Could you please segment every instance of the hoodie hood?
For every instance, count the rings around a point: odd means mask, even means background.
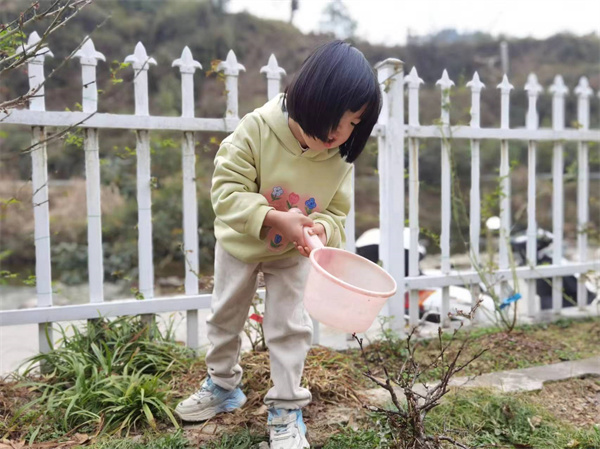
[[[340,157],[339,152],[339,147],[321,151],[309,149],[304,152],[298,140],[294,136],[291,131],[288,124],[288,116],[283,110],[282,104],[284,94],[279,94],[260,108],[254,111],[264,120],[267,125],[274,133],[280,141],[285,150],[299,157],[310,159],[317,161],[329,159],[333,157]]]

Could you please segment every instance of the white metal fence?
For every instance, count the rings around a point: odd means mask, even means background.
[[[188,47],[171,65],[180,69],[182,84],[182,117],[149,116],[147,72],[156,61],[148,56],[143,45],[138,43],[133,54],[125,58],[134,69],[135,115],[97,114],[96,64],[105,57],[95,50],[93,42],[88,39],[75,56],[80,59],[82,70],[82,112],[45,111],[44,86],[30,102],[29,109],[0,113],[0,123],[31,127],[34,147],[31,152],[35,235],[37,309],[0,311],[0,326],[38,323],[40,350],[47,350],[46,327],[52,322],[90,319],[107,316],[183,311],[187,313],[187,345],[198,348],[198,309],[209,308],[210,294],[200,294],[196,275],[199,271],[195,172],[194,131],[232,132],[238,122],[238,75],[245,70],[231,50],[218,68],[225,76],[227,108],[223,119],[194,117],[193,76],[202,66],[194,60]],[[449,310],[449,287],[479,282],[480,190],[480,140],[491,139],[500,142],[502,191],[499,269],[493,274],[494,282],[510,281],[513,271],[509,265],[508,237],[511,225],[508,148],[511,141],[527,141],[529,146],[528,197],[528,266],[516,268],[516,275],[528,281],[529,314],[535,314],[535,279],[551,277],[558,286],[562,276],[600,269],[600,260],[588,261],[586,228],[589,218],[588,142],[600,142],[600,130],[589,130],[589,101],[593,94],[584,77],[575,90],[578,97],[578,129],[566,129],[564,125],[564,100],[568,90],[559,75],[551,88],[553,96],[553,129],[538,129],[536,100],[542,89],[533,74],[525,87],[529,96],[529,109],[525,128],[509,129],[509,95],[512,88],[506,76],[498,87],[502,98],[500,129],[481,128],[479,100],[483,84],[476,73],[467,85],[472,91],[471,126],[451,126],[449,112],[450,90],[454,84],[445,72],[437,83],[441,89],[441,121],[438,125],[423,126],[419,124],[419,87],[422,82],[414,68],[405,79],[402,62],[397,59],[388,59],[376,65],[384,101],[381,116],[373,134],[378,140],[379,152],[381,261],[399,284],[398,294],[388,302],[388,312],[396,329],[403,329],[405,322],[404,297],[407,290],[410,296],[409,323],[414,325],[418,319],[418,288],[441,287],[443,292],[442,318]],[[84,129],[84,138],[88,231],[89,304],[53,307],[50,254],[50,206],[48,202],[48,183],[46,142],[47,128],[75,127]],[[126,299],[104,303],[102,237],[100,191],[99,129],[127,129],[136,131],[139,275],[139,289],[145,300]],[[149,132],[161,130],[181,131],[181,152],[183,175],[183,248],[185,255],[185,295],[155,298],[152,241],[152,213]],[[419,212],[419,138],[441,141],[442,193],[441,276],[419,276],[418,264]],[[460,272],[453,270],[450,263],[451,185],[450,144],[456,139],[469,139],[471,148],[470,249],[474,269]],[[554,141],[553,202],[554,263],[546,266],[535,266],[536,236],[535,184],[536,144],[541,141]],[[562,264],[563,212],[563,153],[565,141],[578,144],[578,241],[579,263]],[[410,233],[409,277],[405,277],[403,227],[405,212],[405,139],[408,143],[408,216]],[[44,83],[44,60],[53,54],[43,46],[28,64],[30,89]],[[272,55],[260,72],[266,74],[269,99],[280,91],[280,78],[285,73]],[[352,210],[347,226],[349,250],[354,251],[354,214]],[[561,307],[561,289],[555,288],[553,306],[557,313]],[[408,124],[404,118],[404,84],[408,86]],[[34,32],[27,43],[31,52],[40,41]]]

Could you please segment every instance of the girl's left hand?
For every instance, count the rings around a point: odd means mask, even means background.
[[[308,231],[309,234],[318,236],[323,244],[323,245],[327,245],[327,238],[324,226],[320,223],[316,223],[315,225],[311,227]],[[294,242],[300,254],[306,257],[309,257],[311,250],[308,246],[303,247]]]

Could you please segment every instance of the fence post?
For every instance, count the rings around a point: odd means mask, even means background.
[[[527,265],[534,268],[537,264],[537,230],[536,207],[536,178],[537,142],[533,140],[529,140],[528,145],[528,169],[527,224]],[[525,89],[528,93],[528,109],[526,121],[526,128],[529,130],[536,130],[539,125],[539,119],[536,106],[538,96],[543,90],[535,74],[531,73],[528,77],[528,79]],[[527,304],[528,314],[531,318],[539,312],[538,304],[536,300],[537,294],[537,279],[531,279],[527,281]]]
[[[385,133],[379,140],[378,170],[380,179],[380,258],[383,262],[384,267],[396,281],[398,289],[396,295],[388,300],[386,313],[391,319],[390,325],[393,329],[402,333],[404,329],[405,264],[404,259],[404,223],[405,219],[404,140],[405,127],[404,120],[404,97],[403,62],[398,59],[389,58],[375,65],[383,96],[383,107],[379,120],[380,124],[385,125]],[[397,226],[392,228],[392,222]]]
[[[480,182],[480,143],[479,139],[472,139],[470,143],[471,149],[471,172],[470,209],[469,213],[470,221],[470,241],[469,250],[472,269],[481,270],[480,249],[479,245],[481,230],[481,205]],[[478,73],[475,72],[471,81],[465,85],[472,90],[470,115],[471,115],[470,127],[480,129],[480,102],[481,92],[485,85],[480,80]],[[471,304],[473,308],[479,301],[480,289],[478,284],[471,285],[472,299]],[[474,320],[477,320],[481,312],[475,314]]]
[[[580,263],[588,261],[587,249],[588,239],[587,237],[589,214],[589,172],[588,143],[581,141],[578,144],[578,163],[577,192],[577,237],[579,261]],[[575,92],[578,97],[578,121],[580,129],[585,130],[589,130],[589,97],[592,96],[593,92],[586,77],[581,77],[577,86]],[[577,295],[578,306],[582,311],[587,305],[587,290],[585,284],[585,274],[581,273],[578,280]]]
[[[277,60],[274,54],[271,54],[268,61],[268,64],[260,69],[260,73],[265,73],[267,78],[268,90],[268,99],[270,100],[276,96],[280,93],[280,81],[282,76],[286,75],[286,71],[282,68],[278,66]]]
[[[564,164],[563,155],[564,147],[561,142],[555,140],[553,152],[553,204],[552,208],[553,218],[553,265],[562,265],[562,255],[564,216],[564,187],[563,178]],[[552,109],[553,129],[559,131],[564,130],[564,99],[569,90],[565,85],[562,76],[558,75],[554,78],[554,83],[550,88],[550,92],[553,93]],[[552,308],[554,314],[558,314],[562,308],[563,286],[562,277],[554,276],[552,280]]]
[[[451,269],[450,260],[450,241],[452,209],[452,191],[451,150],[450,136],[445,136],[444,133],[449,130],[450,120],[450,89],[455,83],[450,79],[445,69],[441,79],[435,83],[441,87],[441,126],[443,135],[441,145],[441,198],[442,220],[440,240],[441,254],[441,270],[443,274],[449,274]],[[442,304],[440,314],[440,323],[442,327],[447,327],[451,324],[448,316],[449,310],[449,287],[442,287]]]
[[[185,294],[190,295],[196,295],[199,291],[198,285],[199,269],[198,236],[198,216],[196,190],[196,172],[195,139],[193,132],[184,132],[182,145],[183,209],[183,232],[184,236],[183,247],[185,274]],[[202,69],[201,64],[193,59],[190,49],[186,46],[183,51],[181,57],[173,62],[171,66],[180,68],[182,84],[181,88],[182,98],[182,117],[194,117],[194,86],[193,75],[197,69]],[[188,310],[186,316],[187,346],[195,350],[199,347],[198,324],[198,310]]]
[[[419,140],[416,138],[409,138],[408,144],[409,158],[409,221],[410,237],[409,260],[409,277],[415,277],[419,275],[419,189],[420,180],[419,175]],[[408,121],[408,126],[419,126],[419,88],[424,82],[418,75],[416,68],[414,66],[409,74],[405,79],[405,82],[408,86],[409,105],[408,110],[409,114]],[[409,292],[409,308],[408,313],[410,326],[417,326],[419,321],[419,293],[417,289],[411,289]]]
[[[36,294],[38,307],[49,307],[53,304],[52,292],[50,234],[49,203],[47,158],[46,131],[45,127],[33,126],[32,131],[32,147],[31,151],[32,163],[32,199],[35,228],[34,232],[36,261],[35,271],[36,275]],[[30,91],[38,91],[29,99],[29,109],[36,111],[45,111],[45,91],[44,86],[45,80],[44,69],[45,57],[53,57],[52,52],[45,46],[41,46],[29,60],[28,65],[28,71]],[[38,325],[38,333],[39,349],[43,354],[51,349],[53,340],[51,323],[43,323]],[[35,50],[41,40],[37,32],[33,32],[29,37],[27,45],[23,51],[28,54]]]
[[[84,142],[86,185],[87,213],[88,257],[88,271],[90,303],[104,302],[103,287],[104,273],[102,239],[101,208],[101,191],[98,129],[86,128],[84,132]],[[92,40],[87,35],[83,46],[75,53],[74,57],[79,57],[82,68],[82,106],[83,112],[93,114],[97,111],[98,94],[96,80],[96,69],[98,60],[106,61],[104,55],[96,51]]]

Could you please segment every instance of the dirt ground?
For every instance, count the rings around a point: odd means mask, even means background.
[[[528,393],[527,396],[544,407],[560,420],[567,422],[578,428],[583,428],[590,427],[594,425],[600,425],[600,377],[586,377],[571,379],[559,382],[546,383],[541,391],[537,392]]]

